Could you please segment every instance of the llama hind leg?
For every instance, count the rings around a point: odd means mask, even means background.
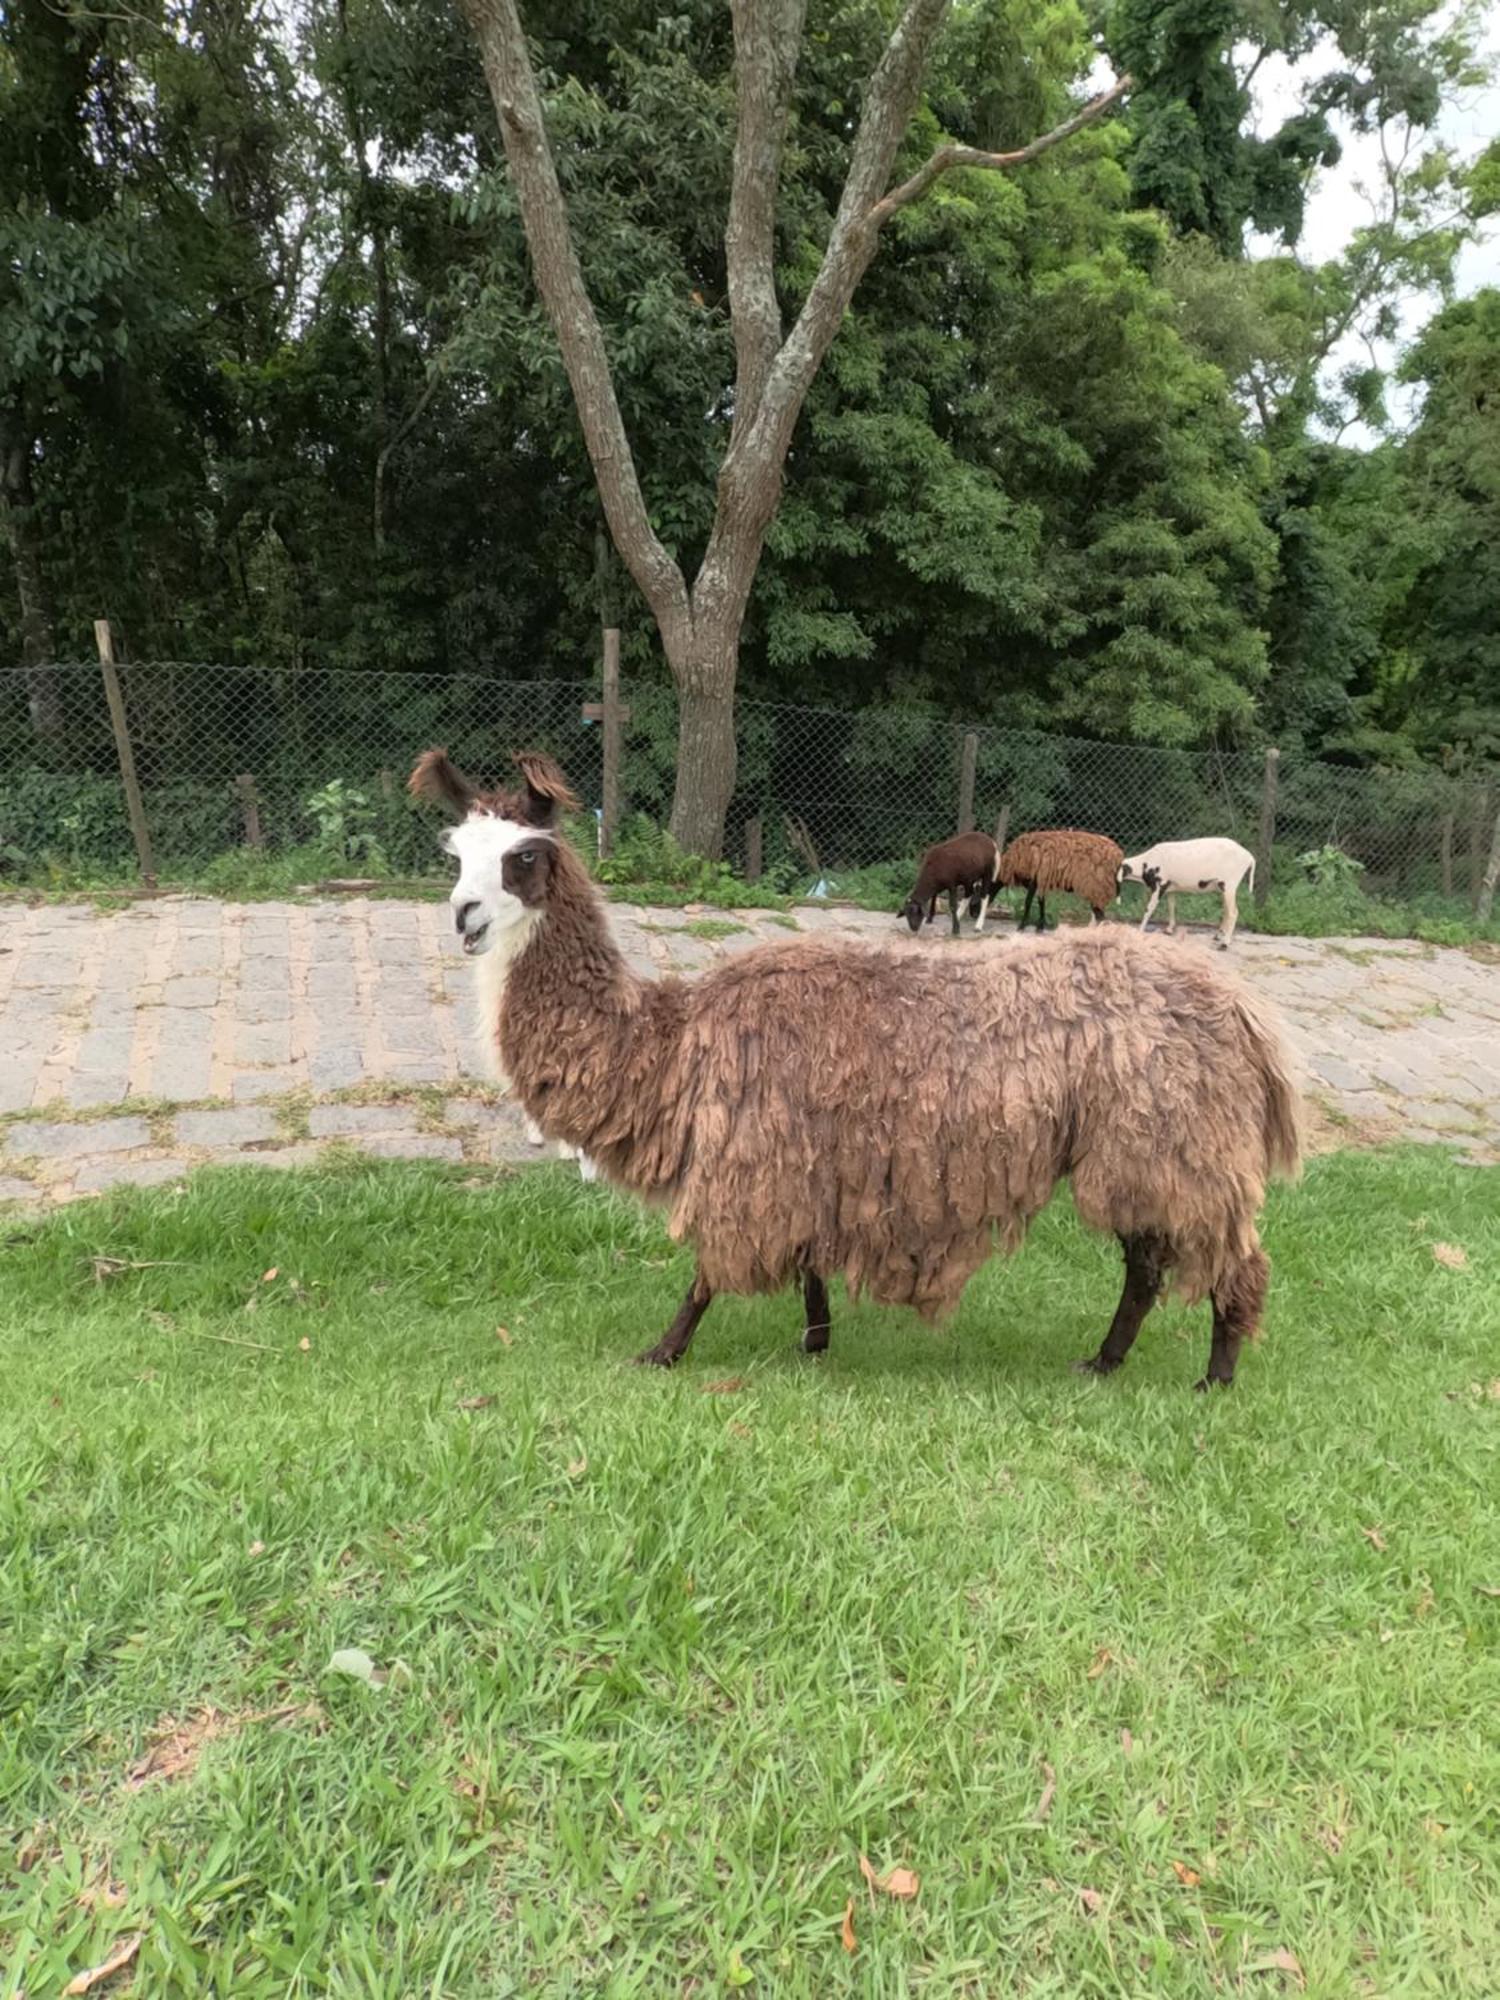
[[[1194,1385],[1201,1392],[1215,1385],[1231,1386],[1242,1341],[1256,1334],[1263,1311],[1269,1276],[1269,1262],[1258,1245],[1212,1293],[1213,1319],[1211,1351],[1207,1374]]]
[[[698,1324],[712,1300],[713,1294],[700,1275],[695,1273],[694,1281],[666,1334],[655,1345],[634,1356],[634,1364],[667,1368],[676,1364],[690,1344]]]
[[[831,1335],[831,1317],[827,1287],[821,1276],[812,1272],[806,1272],[803,1281],[805,1312],[805,1329],[802,1342],[803,1350],[808,1353],[822,1353],[828,1349]]]
[[[1097,1355],[1074,1364],[1078,1372],[1104,1375],[1116,1371],[1128,1355],[1142,1324],[1159,1294],[1168,1263],[1166,1241],[1158,1235],[1140,1234],[1121,1238],[1126,1268],[1124,1289],[1110,1327]]]

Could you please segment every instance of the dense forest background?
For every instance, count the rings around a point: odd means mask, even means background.
[[[1482,82],[1483,16],[1422,0],[1115,0],[968,0],[954,9],[906,148],[915,162],[942,132],[986,148],[1024,142],[1078,102],[1102,58],[1139,81],[1122,110],[1014,177],[954,173],[892,223],[804,411],[744,637],[741,695],[844,706],[920,700],[955,715],[1163,745],[1281,745],[1352,762],[1474,764],[1500,755],[1500,292],[1454,295],[1454,261],[1500,203],[1500,145],[1465,159],[1440,141],[1443,107]],[[25,666],[34,735],[64,726],[46,667],[86,655],[101,610],[134,658],[584,677],[596,669],[601,611],[624,624],[626,673],[665,678],[655,626],[611,556],[566,380],[538,303],[473,39],[447,0],[207,0],[92,10],[71,0],[9,0],[0,16],[0,665]],[[527,10],[560,168],[656,532],[688,564],[707,534],[732,362],[722,246],[735,109],[725,0],[553,0]],[[811,0],[779,204],[779,289],[796,307],[835,208],[860,93],[890,24],[885,0]],[[1332,262],[1297,255],[1308,187],[1352,133],[1380,140],[1371,216]],[[1273,130],[1256,114],[1256,72],[1278,64],[1296,101]]]

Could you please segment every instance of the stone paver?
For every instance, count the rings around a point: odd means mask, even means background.
[[[179,1143],[189,1146],[222,1147],[275,1140],[278,1130],[277,1121],[270,1111],[258,1108],[234,1108],[188,1111],[178,1114],[174,1125]]]
[[[150,1143],[150,1128],[147,1120],[137,1115],[86,1123],[42,1122],[25,1121],[12,1124],[6,1134],[8,1152],[12,1155],[33,1155],[44,1158],[78,1158],[139,1148]]]
[[[379,1088],[429,1084],[455,1094],[474,1089],[468,997],[471,983],[442,904],[334,900],[238,905],[169,896],[109,914],[84,905],[0,904],[0,1114],[35,1113],[0,1127],[0,1201],[54,1199],[174,1178],[201,1161],[284,1167],[316,1158],[321,1145],[336,1140],[382,1155],[482,1162],[553,1158],[526,1144],[518,1107],[454,1094],[437,1129],[409,1103],[367,1101]],[[1474,1159],[1500,1158],[1500,964],[1463,952],[1400,941],[1271,939],[1240,933],[1229,961],[1279,1007],[1314,1090],[1363,1139],[1414,1136],[1446,1141]],[[764,913],[616,908],[612,916],[625,957],[641,973],[693,975],[727,956],[790,935]],[[805,905],[794,914],[801,932],[900,942],[907,934],[889,914]],[[357,1088],[362,1102],[312,1104],[308,1140],[286,1141],[265,1099],[301,1092],[316,1098]],[[143,1097],[178,1106],[166,1144],[135,1114],[64,1123],[48,1110],[93,1111]],[[1014,932],[1002,928],[956,946],[930,932],[908,950],[1015,950]],[[698,916],[742,925],[725,939],[703,939],[685,929]]]

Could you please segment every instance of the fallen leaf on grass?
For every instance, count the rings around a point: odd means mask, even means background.
[[[128,1789],[136,1790],[157,1779],[175,1780],[191,1773],[204,1746],[220,1734],[234,1726],[233,1719],[218,1710],[207,1708],[182,1725],[168,1717],[160,1727],[148,1751],[128,1772],[126,1782]]]
[[[273,1282],[279,1275],[279,1267],[274,1266],[267,1269],[262,1275],[260,1282],[265,1283]]]
[[[883,1877],[879,1876],[866,1856],[862,1853],[859,1857],[860,1872],[873,1893],[878,1890],[900,1900],[913,1900],[920,1892],[920,1875],[904,1867],[893,1868]]]
[[[1459,1270],[1467,1268],[1468,1260],[1467,1252],[1460,1246],[1443,1242],[1435,1242],[1432,1246],[1432,1254],[1435,1261],[1446,1269]]]
[[[388,1675],[377,1667],[372,1657],[360,1647],[335,1650],[329,1661],[327,1671],[357,1679],[374,1689],[382,1689],[386,1684]]]
[[[580,1478],[587,1472],[589,1461],[585,1454],[570,1462],[567,1467],[567,1473],[569,1477],[575,1479]]]
[[[1171,1865],[1180,1882],[1186,1887],[1192,1888],[1198,1886],[1200,1882],[1200,1875],[1180,1860],[1173,1859]]]
[[[847,1901],[841,1924],[841,1938],[844,1950],[852,1956],[857,1950],[857,1940],[853,1924],[854,1900],[851,1896]]]
[[[495,1329],[495,1336],[507,1349],[513,1345],[513,1338],[509,1329],[502,1325],[497,1325]]]
[[[85,1995],[131,1965],[138,1954],[143,1940],[143,1934],[136,1933],[123,1940],[105,1961],[76,1975],[63,1990],[65,1996]]]
[[[1045,1774],[1044,1786],[1033,1816],[1034,1822],[1038,1824],[1044,1823],[1050,1815],[1056,1794],[1057,1784],[1054,1769],[1050,1764],[1044,1761],[1042,1767]]]
[[[94,1881],[84,1887],[77,1898],[80,1906],[90,1911],[100,1908],[111,1910],[122,1908],[129,1897],[126,1889],[105,1877]]]
[[[1091,1681],[1100,1677],[1114,1662],[1114,1656],[1108,1646],[1101,1646],[1097,1651],[1093,1661],[1086,1673],[1086,1678]]]
[[[1282,1948],[1247,1963],[1245,1970],[1251,1972],[1277,1971],[1290,1975],[1296,1982],[1299,1990],[1305,1987],[1305,1978],[1300,1962],[1294,1953]]]
[[[1086,1914],[1091,1916],[1097,1913],[1102,1906],[1103,1900],[1102,1894],[1093,1888],[1084,1887],[1079,1890],[1080,1900]]]
[[[1373,1549],[1380,1554],[1386,1552],[1387,1546],[1386,1540],[1378,1527],[1372,1526],[1361,1527],[1361,1533],[1370,1543]]]
[[[746,1387],[746,1378],[738,1377],[731,1377],[707,1383],[701,1386],[700,1393],[707,1395],[727,1395],[736,1393]]]
[[[1120,1734],[1121,1748],[1127,1756],[1133,1754],[1134,1744],[1133,1735],[1129,1728],[1122,1728]]]
[[[1494,1599],[1500,1599],[1500,1585],[1479,1584],[1474,1587],[1480,1595]]]
[[[455,1407],[461,1411],[472,1411],[486,1408],[494,1402],[494,1396],[487,1394],[478,1394],[460,1400]]]
[[[257,1557],[265,1552],[265,1545],[263,1541],[257,1539],[248,1546],[247,1554],[251,1557]]]

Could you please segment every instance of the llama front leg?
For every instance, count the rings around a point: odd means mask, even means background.
[[[1232,1384],[1242,1340],[1255,1335],[1262,1315],[1269,1278],[1269,1262],[1258,1245],[1212,1294],[1213,1322],[1210,1359],[1207,1374],[1193,1386],[1203,1392],[1216,1385],[1226,1387]]]
[[[1097,1355],[1074,1364],[1078,1372],[1105,1375],[1118,1369],[1130,1351],[1142,1324],[1159,1294],[1166,1270],[1166,1247],[1162,1238],[1148,1233],[1121,1238],[1126,1267],[1124,1288],[1113,1321]]]
[[[1176,896],[1177,892],[1173,889],[1168,889],[1167,896],[1168,924],[1167,928],[1169,936],[1176,936],[1178,928],[1176,910]]]
[[[1159,885],[1151,891],[1143,916],[1140,927],[1143,933],[1149,929],[1151,919],[1158,905],[1162,891]]]
[[[959,893],[957,885],[949,888],[948,894],[951,922],[951,935],[956,938],[960,935],[959,905]]]
[[[804,1351],[811,1354],[825,1352],[829,1345],[831,1334],[831,1318],[828,1294],[824,1280],[817,1273],[804,1273],[803,1286],[805,1310],[805,1328],[802,1344]]]
[[[635,1364],[668,1368],[674,1366],[690,1345],[698,1324],[711,1302],[713,1294],[700,1275],[695,1273],[694,1281],[669,1329],[659,1342],[634,1357]]]
[[[1024,931],[1031,912],[1034,890],[1029,884],[1026,889],[1022,912],[1018,928],[1018,934]]]
[[[991,901],[992,891],[984,891],[981,896],[975,926],[975,935],[982,934],[985,918]]]

